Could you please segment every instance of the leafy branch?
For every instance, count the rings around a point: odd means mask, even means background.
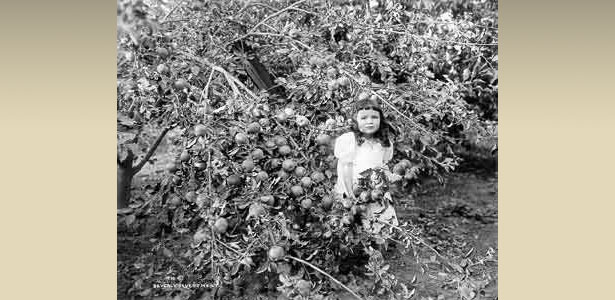
[[[304,12],[310,14],[316,14],[302,9],[297,8],[298,5],[307,1],[308,0],[302,0],[292,4],[287,7],[276,12],[266,17],[261,21],[254,26],[245,34],[231,41],[226,43],[225,46],[227,46],[236,42],[244,39],[251,35],[262,25],[263,25],[269,20],[287,11],[291,10],[295,10]]]
[[[319,268],[308,262],[304,260],[291,256],[286,256],[289,258],[296,261],[311,267],[320,273],[326,276],[336,283],[342,287],[358,299],[362,300],[362,298],[348,287],[339,281],[329,274]]]

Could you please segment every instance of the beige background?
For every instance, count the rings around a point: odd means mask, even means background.
[[[499,290],[501,299],[607,299],[612,294],[613,248],[614,154],[615,106],[613,92],[615,41],[612,7],[602,1],[500,1],[500,76],[499,259]],[[0,121],[3,161],[0,181],[2,205],[0,223],[2,242],[2,299],[58,298],[63,299],[114,299],[116,294],[115,185],[115,3],[111,1],[58,1],[34,3],[14,1],[0,8],[0,30],[2,34],[0,81],[1,93]]]

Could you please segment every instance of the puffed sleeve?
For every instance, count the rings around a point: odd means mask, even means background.
[[[336,137],[334,148],[334,154],[337,159],[342,162],[347,162],[352,160],[354,155],[355,147],[356,143],[353,132],[350,132],[343,134],[337,138]]]

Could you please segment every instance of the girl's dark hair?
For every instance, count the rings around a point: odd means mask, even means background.
[[[356,119],[357,113],[362,110],[373,110],[378,112],[380,116],[380,126],[377,132],[372,136],[376,139],[385,147],[391,147],[391,140],[397,133],[390,125],[385,118],[384,114],[378,102],[367,99],[365,100],[359,100],[355,103],[353,111],[352,126],[351,130],[354,134],[357,144],[357,145],[361,145],[365,141],[366,137],[358,128],[358,125]]]

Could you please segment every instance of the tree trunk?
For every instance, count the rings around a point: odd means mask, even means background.
[[[130,201],[132,180],[134,175],[132,168],[125,168],[119,165],[118,164],[117,171],[117,209],[119,209],[128,207],[129,199]]]
[[[117,159],[117,209],[125,208],[128,207],[131,195],[131,188],[134,175],[138,173],[152,156],[166,134],[172,127],[166,127],[160,134],[143,159],[135,166],[133,164],[135,160],[135,155],[129,148],[125,159],[121,161],[119,153]]]

